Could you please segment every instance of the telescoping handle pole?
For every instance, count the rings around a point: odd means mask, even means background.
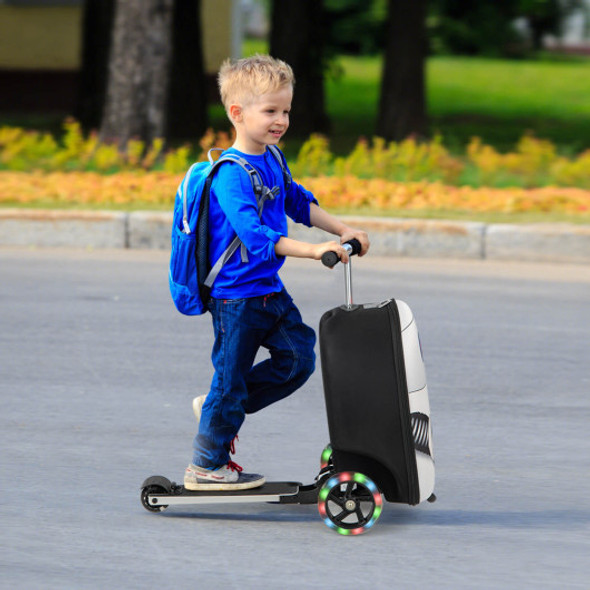
[[[345,298],[346,306],[350,309],[353,305],[352,281],[351,270],[351,263],[349,258],[349,262],[344,265],[345,283]],[[340,260],[336,252],[330,251],[332,252],[326,252],[322,257],[322,264],[331,268],[335,266]],[[350,256],[359,254],[361,250],[361,245],[359,241],[354,239],[342,245]]]

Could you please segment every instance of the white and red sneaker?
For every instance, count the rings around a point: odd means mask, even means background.
[[[243,468],[230,460],[227,465],[224,465],[215,469],[207,469],[190,463],[185,472],[184,479],[184,485],[185,489],[193,491],[201,491],[205,490],[216,491],[226,491],[249,489],[261,486],[265,483],[265,477],[258,474],[249,474],[243,473]]]

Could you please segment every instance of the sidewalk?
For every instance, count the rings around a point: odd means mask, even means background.
[[[370,234],[373,254],[383,256],[505,260],[541,262],[563,262],[583,264],[590,264],[590,226],[567,224],[495,224],[434,220],[346,217],[347,224],[365,229]],[[169,249],[172,213],[146,212],[70,211],[11,209],[0,209],[0,246],[101,248]],[[331,237],[322,231],[291,224],[289,237],[314,242],[320,242]]]

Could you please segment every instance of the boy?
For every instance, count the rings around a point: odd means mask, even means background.
[[[234,62],[226,61],[221,68],[218,79],[221,96],[228,116],[235,129],[236,139],[229,151],[236,152],[258,170],[266,187],[280,189],[274,199],[266,201],[260,218],[250,179],[241,166],[229,163],[220,166],[213,180],[210,195],[210,260],[217,260],[237,234],[247,250],[247,261],[238,249],[222,268],[213,285],[209,307],[212,316],[215,336],[212,357],[215,372],[209,394],[194,399],[193,406],[200,427],[194,442],[193,459],[185,471],[184,486],[190,490],[224,490],[247,489],[262,485],[265,480],[262,475],[242,473],[242,468],[230,460],[234,440],[246,414],[253,413],[287,396],[303,385],[315,368],[315,332],[302,322],[301,316],[277,274],[287,255],[319,260],[325,251],[335,251],[345,263],[349,257],[340,244],[355,237],[362,245],[361,256],[367,252],[370,243],[365,232],[347,226],[320,208],[312,194],[293,181],[286,190],[281,166],[267,146],[278,144],[288,127],[294,81],[292,70],[286,63],[268,56],[255,56]],[[332,241],[316,245],[287,238],[287,215],[297,222],[317,227],[340,237],[340,243]],[[270,358],[253,366],[259,347],[269,349]]]

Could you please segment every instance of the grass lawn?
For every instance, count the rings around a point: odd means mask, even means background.
[[[427,100],[431,132],[442,134],[446,146],[460,152],[474,134],[503,151],[510,151],[525,131],[531,130],[539,137],[550,139],[565,153],[577,153],[590,147],[590,59],[562,61],[525,61],[456,57],[431,57],[427,63]],[[379,133],[375,128],[382,61],[378,58],[361,58],[343,57],[340,61],[344,72],[341,79],[327,81],[328,110],[333,120],[332,144],[337,153],[347,153],[360,135],[371,136]]]
[[[463,144],[474,134],[503,150],[511,149],[525,130],[532,130],[537,136],[552,140],[563,152],[576,153],[590,148],[590,59],[561,62],[555,61],[510,61],[482,59],[434,58],[428,61],[428,102],[433,128],[439,130],[448,141]]]

